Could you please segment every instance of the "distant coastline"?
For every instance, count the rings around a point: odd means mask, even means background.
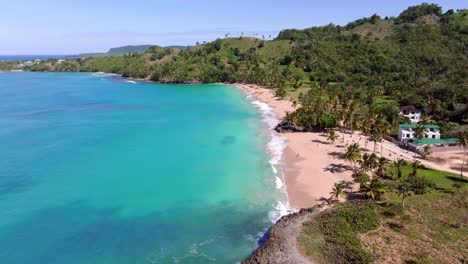
[[[39,60],[56,59],[75,59],[79,57],[75,55],[0,55],[0,61],[23,61],[34,60],[41,59]]]

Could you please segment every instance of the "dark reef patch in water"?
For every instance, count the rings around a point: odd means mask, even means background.
[[[221,144],[226,145],[230,145],[235,143],[236,137],[234,136],[226,136],[221,140]]]

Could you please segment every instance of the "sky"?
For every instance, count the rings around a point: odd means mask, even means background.
[[[280,0],[102,0],[0,0],[0,54],[7,55],[30,54],[75,54],[89,52],[103,52],[114,46],[151,44],[164,46],[171,45],[193,45],[197,42],[209,41],[223,37],[229,32],[232,36],[256,34],[275,37],[281,29],[292,28],[302,28],[325,25],[330,23],[344,25],[351,21],[377,13],[381,16],[396,16],[409,6],[427,2],[436,3],[442,6],[443,10],[468,8],[468,2],[461,0],[419,1],[413,0]]]

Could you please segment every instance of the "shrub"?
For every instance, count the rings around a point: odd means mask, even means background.
[[[285,97],[287,92],[286,91],[284,87],[280,87],[278,88],[277,88],[275,92],[275,96],[280,97],[278,98],[283,98]]]
[[[429,192],[434,188],[435,188],[435,184],[430,180],[424,177],[420,176],[411,176],[406,179],[410,186],[410,189],[416,194],[425,194]]]

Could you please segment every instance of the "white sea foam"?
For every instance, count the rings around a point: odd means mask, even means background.
[[[276,114],[268,104],[257,100],[248,92],[244,91],[247,98],[259,112],[261,114],[262,120],[267,126],[268,128],[270,139],[266,146],[267,151],[271,158],[269,161],[274,175],[275,185],[276,188],[281,191],[285,198],[285,201],[279,200],[274,206],[275,209],[269,213],[269,218],[273,223],[283,216],[286,215],[292,211],[289,205],[287,197],[286,186],[284,182],[284,174],[281,165],[281,161],[283,153],[287,145],[287,141],[286,138],[281,136],[274,131],[275,126],[280,122]]]
[[[99,77],[110,76],[119,75],[117,74],[111,73],[99,72],[95,72],[97,73],[92,73],[91,76],[97,76]]]
[[[136,81],[128,80],[125,81],[128,83],[136,84]]]

